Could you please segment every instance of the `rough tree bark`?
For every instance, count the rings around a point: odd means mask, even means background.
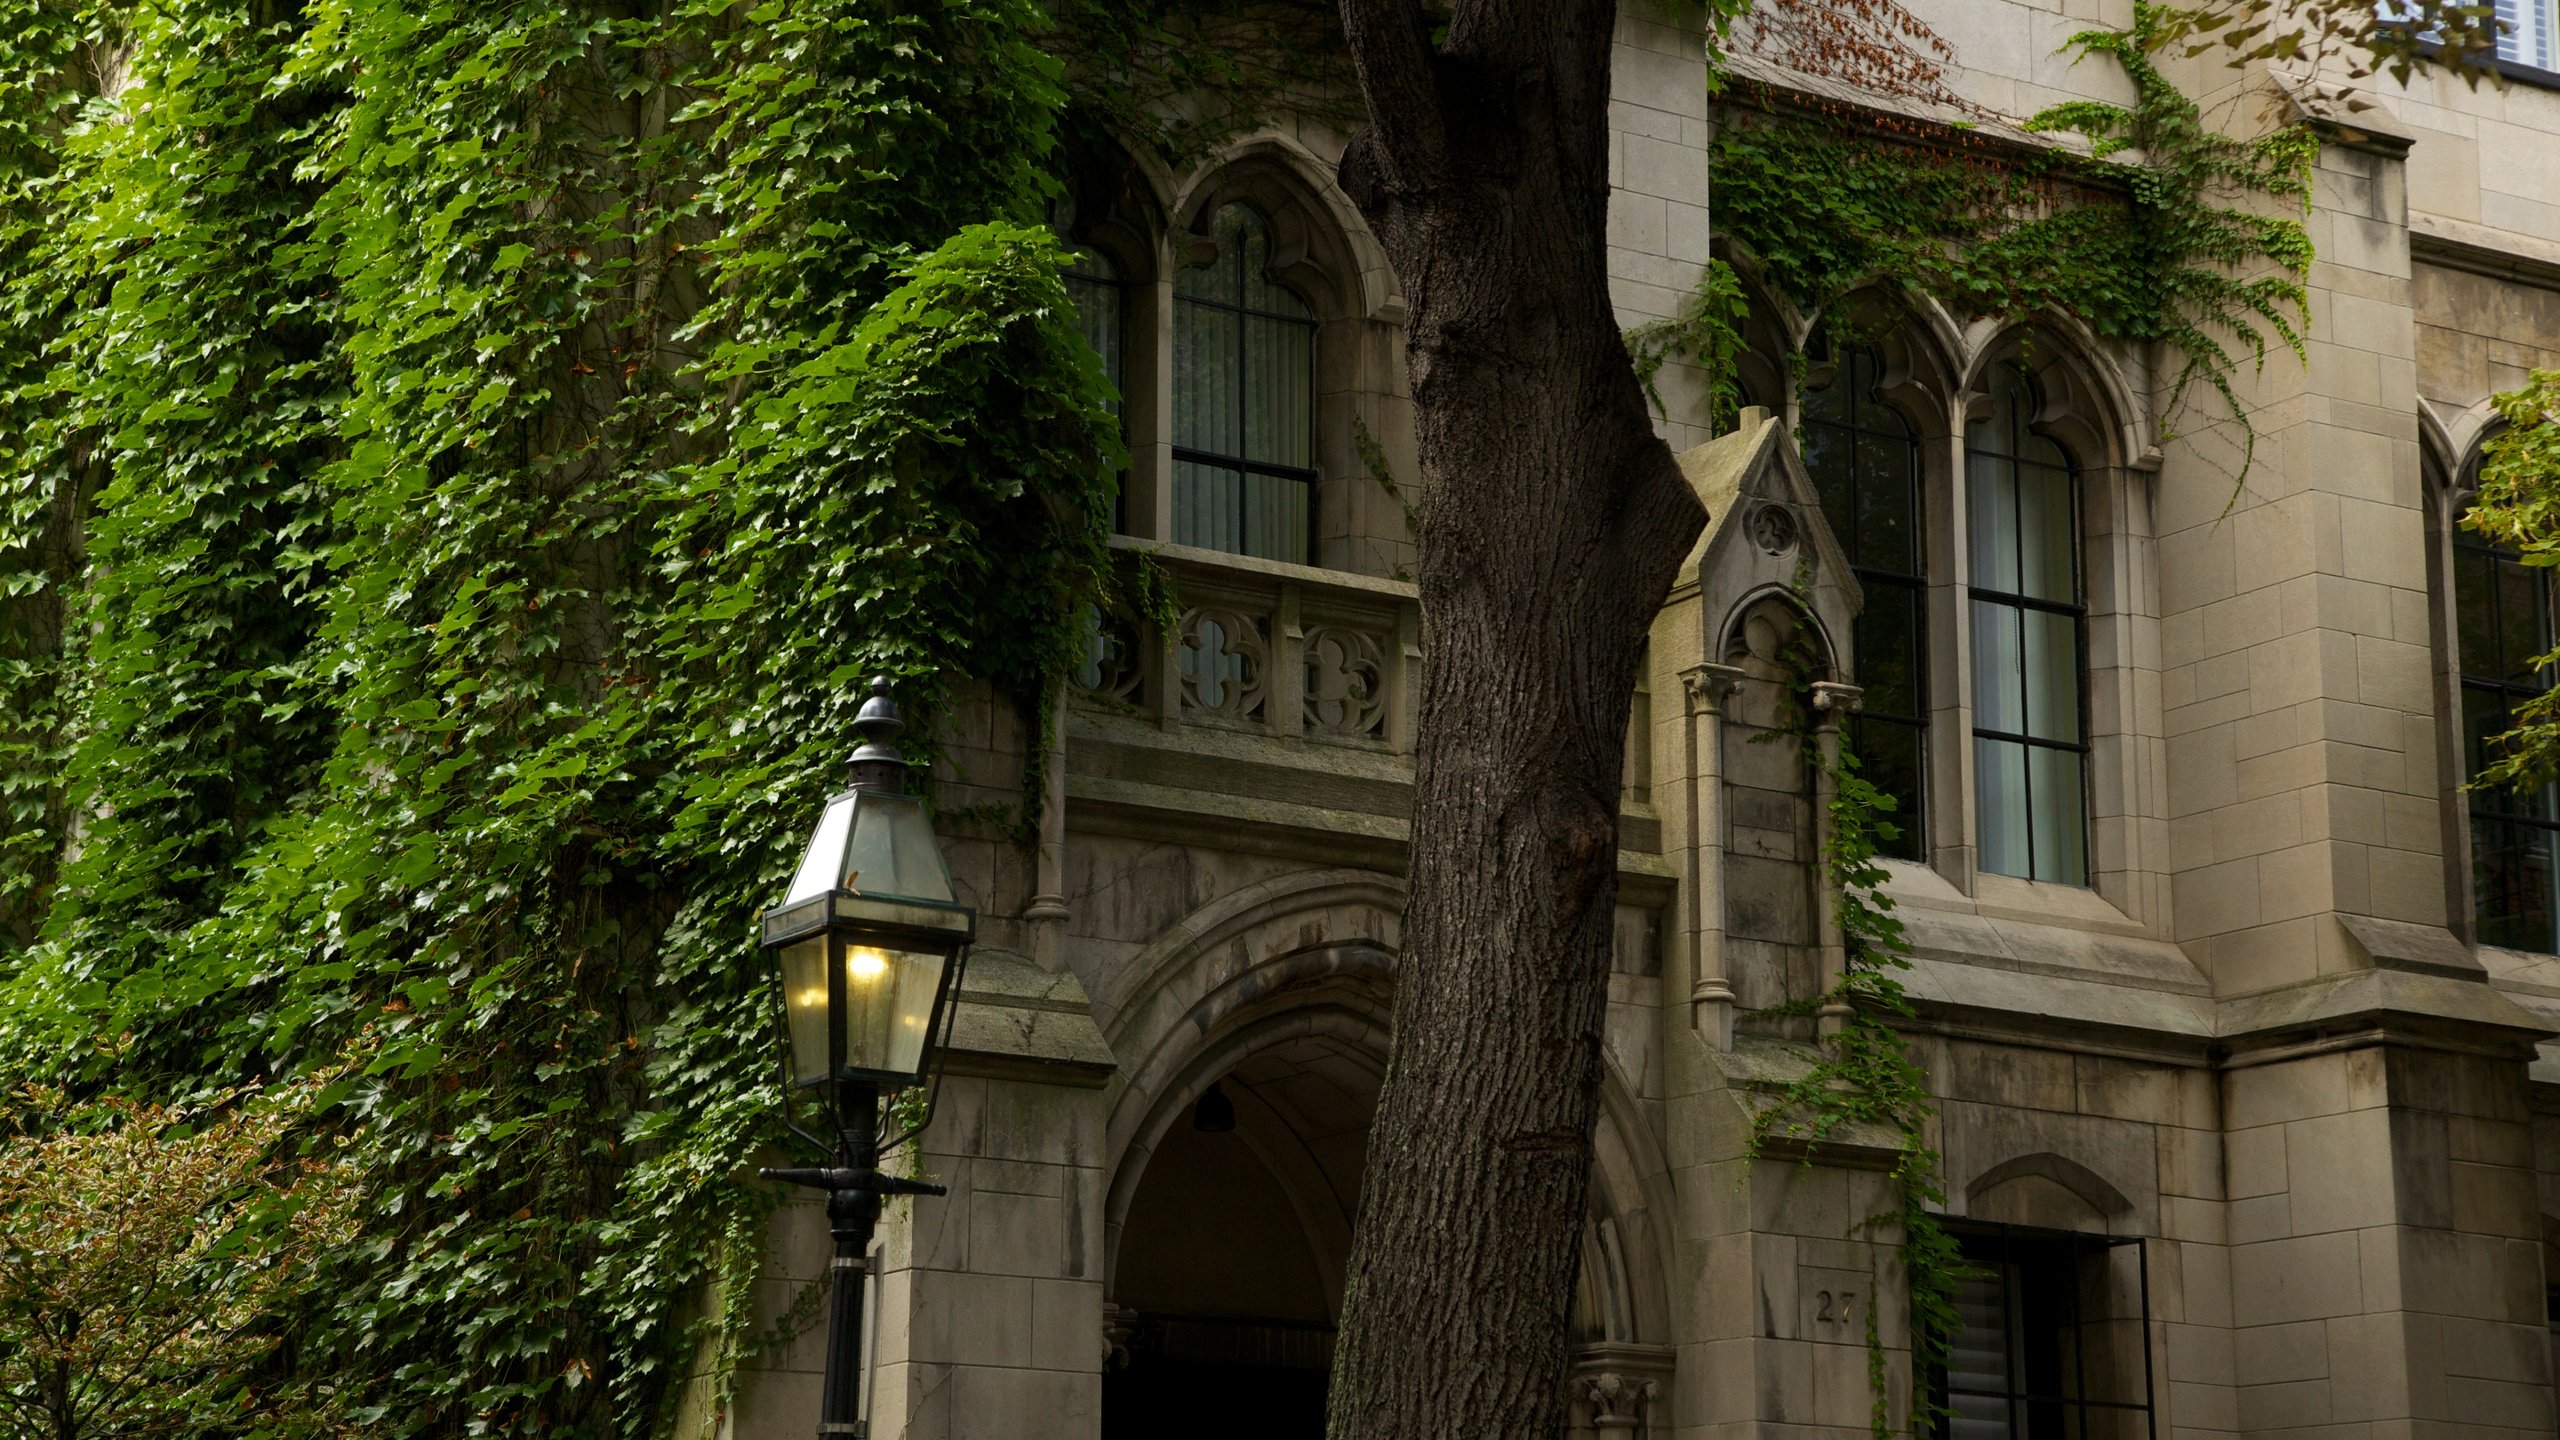
[[[1435,17],[1414,0],[1342,0],[1342,18],[1372,119],[1342,160],[1342,183],[1379,235],[1409,302],[1408,354],[1425,486],[1419,538],[1425,665],[1409,895],[1390,1064],[1374,1128],[1328,1411],[1332,1440],[1551,1439],[1562,1432],[1567,1327],[1598,1103],[1624,741],[1643,636],[1705,515],[1651,422],[1610,302],[1604,261],[1612,0],[1461,0]]]

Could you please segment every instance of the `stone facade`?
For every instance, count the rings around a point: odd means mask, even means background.
[[[1936,1094],[1949,1217],[1993,1271],[1973,1288],[1954,1392],[1999,1383],[2040,1398],[1957,1401],[1964,1436],[2515,1440],[2555,1433],[2552,1300],[2560,1269],[2560,1059],[2560,959],[2478,942],[2449,546],[2495,392],[2560,359],[2560,89],[2422,79],[2331,133],[2317,172],[2310,363],[2279,355],[2248,383],[2260,451],[2242,486],[2227,432],[2163,424],[2150,362],[2047,323],[2033,341],[1878,286],[1855,303],[1892,309],[1874,394],[1908,433],[1920,491],[1925,722],[1915,859],[1891,862],[1890,891],[1915,941],[1913,1042]],[[982,918],[948,1075],[916,1161],[952,1193],[893,1205],[883,1236],[871,1433],[929,1440],[1312,1434],[1387,1037],[1410,795],[1410,672],[1426,661],[1396,478],[1414,474],[1395,282],[1329,174],[1344,137],[1311,119],[1253,135],[1179,176],[1136,164],[1075,223],[1125,279],[1130,543],[1159,547],[1184,606],[1174,634],[1109,621],[1059,728],[1041,843],[947,823],[954,870]],[[1821,995],[1843,962],[1809,863],[1823,839],[1825,781],[1779,713],[1800,654],[1818,671],[1811,743],[1829,746],[1860,701],[1860,583],[1797,446],[1800,398],[1780,386],[1719,437],[1675,373],[1665,430],[1714,517],[1655,628],[1630,761],[1604,1102],[1569,1395],[1577,1437],[1851,1440],[1869,1428],[1871,1332],[1900,1402],[1911,1353],[1880,1135],[1843,1134],[1809,1155],[1744,1160],[1752,1115],[1805,1064],[1822,1022],[1769,1013]],[[1985,854],[1976,686],[1993,663],[1969,618],[1967,505],[1995,377],[2015,371],[2038,399],[2033,426],[2069,457],[2078,510],[2087,885],[1996,874]],[[1275,234],[1271,266],[1315,316],[1314,566],[1177,545],[1176,274],[1229,203],[1253,204]],[[1621,21],[1611,221],[1614,293],[1629,324],[1675,313],[1714,246],[1701,37],[1640,8]],[[1962,87],[2011,113],[2108,87],[2052,51],[2074,27],[2130,20],[2118,0],[1923,5],[1958,49]],[[808,1335],[757,1358],[721,1428],[742,1438],[804,1434],[815,1412],[817,1343]],[[1013,717],[983,708],[947,738],[944,811],[1011,806],[1026,744]],[[783,1205],[758,1313],[781,1319],[823,1267],[824,1226],[798,1201]],[[1760,296],[1754,335],[1804,335],[1813,321]]]

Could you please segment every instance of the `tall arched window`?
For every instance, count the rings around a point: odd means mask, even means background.
[[[2528,567],[2472,530],[2457,524],[2452,532],[2453,580],[2466,779],[2476,777],[2500,756],[2496,737],[2517,727],[2514,712],[2523,702],[2551,687],[2552,676],[2536,662],[2554,646],[2548,573]],[[2544,952],[2560,949],[2559,922],[2560,807],[2551,784],[2528,789],[2482,788],[2467,792],[2472,845],[2473,899],[2480,943]]]
[[[1211,225],[1217,256],[1209,265],[1183,270],[1177,279],[1173,378],[1174,540],[1181,544],[1303,564],[1311,559],[1315,318],[1305,300],[1268,277],[1271,245],[1269,225],[1255,209],[1240,203],[1218,209]]]
[[[1871,347],[1850,348],[1828,385],[1805,391],[1802,402],[1804,459],[1833,532],[1847,552],[1865,598],[1853,632],[1856,677],[1864,689],[1863,711],[1852,718],[1849,738],[1866,779],[1896,799],[1898,838],[1883,849],[1907,859],[1924,857],[1922,786],[1927,725],[1925,637],[1926,570],[1923,546],[1920,448],[1906,420],[1881,397],[1882,360]]]
[[[2077,486],[2069,459],[2059,446],[2030,427],[2038,405],[2032,381],[2020,367],[2001,364],[1989,378],[1991,413],[1968,426],[1967,453],[1975,761],[1981,868],[1992,872],[2079,885],[2088,884],[2083,630],[2086,614],[2081,577]]]

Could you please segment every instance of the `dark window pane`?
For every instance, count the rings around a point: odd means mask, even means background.
[[[1063,277],[1069,297],[1076,309],[1080,330],[1102,361],[1106,375],[1116,391],[1125,389],[1123,366],[1124,292],[1108,259],[1089,251],[1076,253]]]
[[[2068,472],[2020,465],[2016,472],[2019,509],[2020,592],[2031,597],[2069,605],[2079,603],[2076,569],[2077,542],[2073,482]]]
[[[2459,664],[2465,674],[2488,676],[2504,673],[2497,646],[2495,558],[2486,551],[2459,545],[2454,549],[2454,585]]]
[[[1899,832],[1891,837],[1879,836],[1879,852],[1904,859],[1924,859],[1922,836],[1924,828],[1920,786],[1923,728],[1870,715],[1857,717],[1850,739],[1860,762],[1859,775],[1897,802],[1894,812],[1880,817]]]
[[[2505,749],[2496,738],[2515,728],[2503,694],[2495,688],[2467,684],[2461,688],[2467,776],[2476,777],[2502,757]],[[2481,789],[2470,791],[2472,810],[2516,814],[2524,802],[2509,789]]]
[[[2079,621],[2074,615],[2042,610],[2020,611],[2023,635],[2022,665],[2027,701],[2026,732],[2041,738],[2076,744],[2081,739]]]
[[[1921,619],[1922,592],[1915,587],[1876,578],[1865,585],[1865,603],[1855,626],[1856,679],[1865,689],[1864,707],[1868,712],[1915,718],[1923,716],[1918,671],[1922,654]]]
[[[2497,563],[2500,625],[2499,653],[2504,665],[2499,673],[2512,684],[2543,688],[2538,662],[2548,648],[2548,618],[2545,610],[2546,574],[2501,557]]]
[[[2083,758],[2079,751],[2037,746],[2028,749],[2034,877],[2038,879],[2074,885],[2088,884],[2085,840]]]
[[[1808,423],[1803,428],[1803,460],[1822,502],[1824,517],[1844,551],[1855,546],[1855,478],[1853,464],[1854,440],[1848,431],[1828,424]]]
[[[1988,872],[2020,876],[2031,874],[2026,747],[2015,743],[1977,738],[1975,744],[1976,781],[1981,867]]]
[[[1244,476],[1238,470],[1178,460],[1175,467],[1174,513],[1174,541],[1180,544],[1234,553],[1241,549],[1244,537],[1242,511]]]
[[[1915,485],[1916,449],[1909,441],[1890,435],[1869,434],[1859,437],[1856,447],[1856,548],[1851,557],[1858,565],[1905,575],[1921,575]]]
[[[2016,497],[2012,467],[1997,457],[1976,453],[1968,456],[1971,584],[1977,588],[2015,594],[2019,587]]]
[[[1247,315],[1243,323],[1244,411],[1242,458],[1301,469],[1311,467],[1313,328],[1294,321]]]
[[[1243,399],[1241,317],[1232,311],[1201,304],[1181,303],[1176,306],[1173,441],[1178,446],[1228,456],[1239,456],[1242,437],[1241,403]]]
[[[1267,559],[1306,563],[1308,538],[1306,485],[1293,479],[1248,473],[1244,478],[1242,501],[1243,527],[1240,543],[1233,547],[1238,553]]]
[[[1808,422],[1830,422],[1844,425],[1849,422],[1849,376],[1836,368],[1830,382],[1819,386],[1807,385],[1801,390],[1800,403],[1803,418]]]
[[[2474,818],[2474,880],[2479,912],[2479,937],[2482,943],[2545,952],[2554,948],[2554,836],[2547,830],[2502,819]]]

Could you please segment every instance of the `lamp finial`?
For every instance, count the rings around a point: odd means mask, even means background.
[[[885,675],[873,678],[870,695],[863,704],[853,725],[862,742],[851,758],[852,779],[857,788],[871,790],[903,791],[907,762],[894,743],[906,726],[891,692],[891,680]]]

